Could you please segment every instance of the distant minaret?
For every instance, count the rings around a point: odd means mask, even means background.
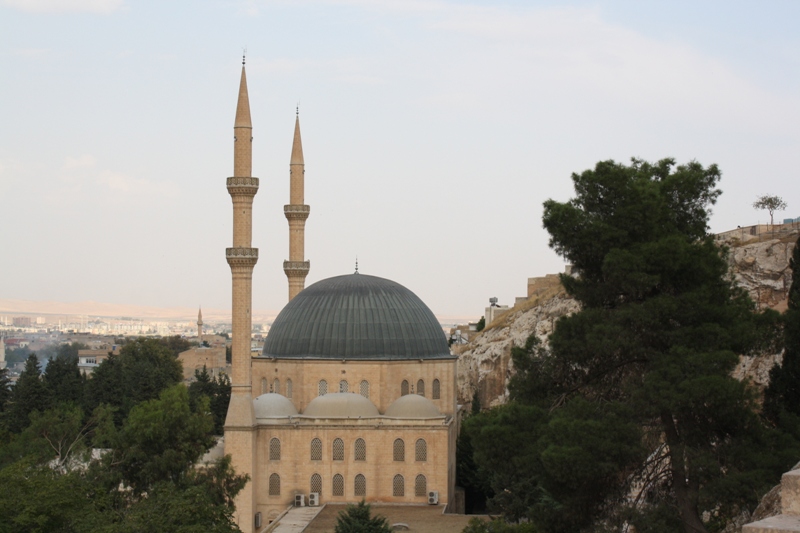
[[[232,273],[232,334],[231,395],[225,423],[225,454],[232,454],[234,468],[239,472],[255,473],[254,427],[255,423],[251,387],[252,272],[258,258],[258,248],[251,248],[252,232],[252,203],[259,186],[259,179],[251,176],[252,164],[252,130],[244,62],[243,61],[234,128],[234,172],[232,177],[227,178],[227,188],[233,202],[233,247],[226,249],[226,258]],[[243,532],[251,533],[254,513],[254,494],[256,479],[252,479],[236,498],[236,519]]]
[[[305,222],[310,212],[310,206],[304,204],[304,162],[299,121],[299,109],[296,118],[290,164],[290,204],[284,206],[284,212],[289,224],[290,235],[289,246],[289,260],[284,262],[283,267],[288,279],[290,302],[304,287],[305,279],[310,269],[310,261],[304,260],[304,232]]]
[[[5,348],[4,339],[1,335],[0,338],[0,369],[2,369],[6,368],[5,353]]]
[[[198,329],[198,341],[201,346],[203,341],[202,335],[203,337],[202,325],[203,327],[202,313],[201,308],[199,308],[198,315],[197,325]]]

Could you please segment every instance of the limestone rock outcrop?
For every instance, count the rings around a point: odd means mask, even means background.
[[[558,318],[576,312],[581,307],[575,300],[567,296],[562,287],[558,286],[535,291],[525,303],[516,306],[487,325],[486,329],[462,346],[454,346],[454,352],[459,355],[458,374],[458,403],[469,406],[476,391],[481,405],[485,408],[505,403],[508,398],[507,383],[514,371],[510,356],[512,346],[522,346],[531,333],[535,333],[545,346]],[[718,240],[729,248],[728,258],[732,275],[737,284],[746,290],[760,308],[772,307],[782,312],[785,308],[787,295],[792,279],[792,272],[788,265],[800,230],[792,228],[773,234],[765,234],[745,240],[740,238],[739,232],[730,232],[718,236]],[[756,356],[743,356],[733,374],[739,379],[748,379],[761,388],[767,386],[770,368],[781,359],[781,354],[764,354]]]

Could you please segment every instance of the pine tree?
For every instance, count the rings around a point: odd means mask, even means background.
[[[752,503],[755,494],[771,482],[769,477],[779,465],[764,457],[768,438],[755,413],[754,392],[730,375],[739,355],[751,352],[759,338],[754,304],[728,279],[726,257],[708,232],[709,209],[721,192],[716,188],[721,173],[715,165],[705,168],[696,161],[680,167],[668,159],[652,164],[636,160],[629,167],[610,161],[598,163],[594,169],[572,175],[576,196],[568,202],[545,201],[543,223],[551,236],[550,246],[571,263],[576,276],[561,276],[564,287],[583,306],[579,313],[560,319],[550,340],[551,355],[541,364],[550,378],[539,383],[550,386],[556,407],[569,404],[571,398],[581,397],[603,406],[629,406],[651,443],[666,442],[662,465],[667,476],[669,497],[686,533],[706,531],[702,511],[726,512],[735,507]]]
[[[77,355],[65,354],[50,360],[43,375],[43,381],[47,389],[51,401],[50,405],[54,406],[60,403],[71,403],[79,405],[83,398],[83,388],[84,382],[78,368],[78,359]]]
[[[362,500],[358,505],[349,504],[345,511],[341,511],[338,516],[335,528],[335,533],[390,533],[391,529],[389,526],[385,517],[379,516],[372,517],[370,506]]]
[[[49,402],[48,392],[42,380],[42,374],[38,359],[34,353],[27,358],[25,367],[12,391],[11,398],[5,413],[7,429],[13,433],[18,433],[25,429],[30,423],[30,414],[34,411],[42,412],[47,409]]]

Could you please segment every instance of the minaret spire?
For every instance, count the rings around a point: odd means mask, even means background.
[[[252,203],[259,186],[259,179],[251,176],[252,162],[252,129],[245,69],[243,64],[241,75],[234,128],[234,175],[227,178],[227,188],[233,203],[233,246],[226,249],[226,258],[231,268],[232,280],[232,299],[231,394],[225,424],[225,452],[232,455],[234,468],[241,472],[255,472],[254,428],[255,424],[251,386],[252,273],[258,258],[258,249],[252,247]],[[244,533],[251,533],[254,513],[254,481],[250,481],[236,498],[237,522]]]
[[[284,262],[284,270],[288,278],[290,302],[304,287],[305,279],[310,269],[310,262],[304,259],[304,232],[305,222],[310,212],[310,206],[304,204],[304,175],[305,171],[299,120],[299,107],[298,105],[290,162],[290,204],[284,206],[284,212],[289,224],[290,240],[289,260]]]
[[[201,344],[201,347],[203,342],[202,325],[203,327],[202,313],[201,309],[199,306],[197,323],[198,329],[198,340],[200,346]]]

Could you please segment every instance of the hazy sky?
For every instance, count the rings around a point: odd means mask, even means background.
[[[800,216],[800,1],[484,1],[462,2],[400,0],[260,1],[0,0],[0,297],[31,300],[94,301],[159,306],[230,307],[230,272],[223,253],[232,240],[232,210],[224,179],[232,174],[232,130],[243,47],[247,48],[247,67],[254,134],[253,172],[262,182],[254,203],[254,244],[261,252],[254,274],[253,307],[280,310],[288,296],[282,261],[288,257],[288,226],[282,211],[289,198],[289,163],[295,108],[299,100],[306,169],[306,202],[312,209],[306,228],[306,257],[312,261],[307,283],[352,271],[357,255],[361,272],[393,279],[413,290],[439,315],[480,315],[492,295],[505,305],[526,293],[526,278],[563,270],[563,261],[550,250],[541,223],[542,201],[572,196],[570,176],[603,160],[677,158],[721,165],[723,193],[710,223],[715,232],[769,220],[750,206],[758,194],[780,194],[790,206],[776,217]]]

